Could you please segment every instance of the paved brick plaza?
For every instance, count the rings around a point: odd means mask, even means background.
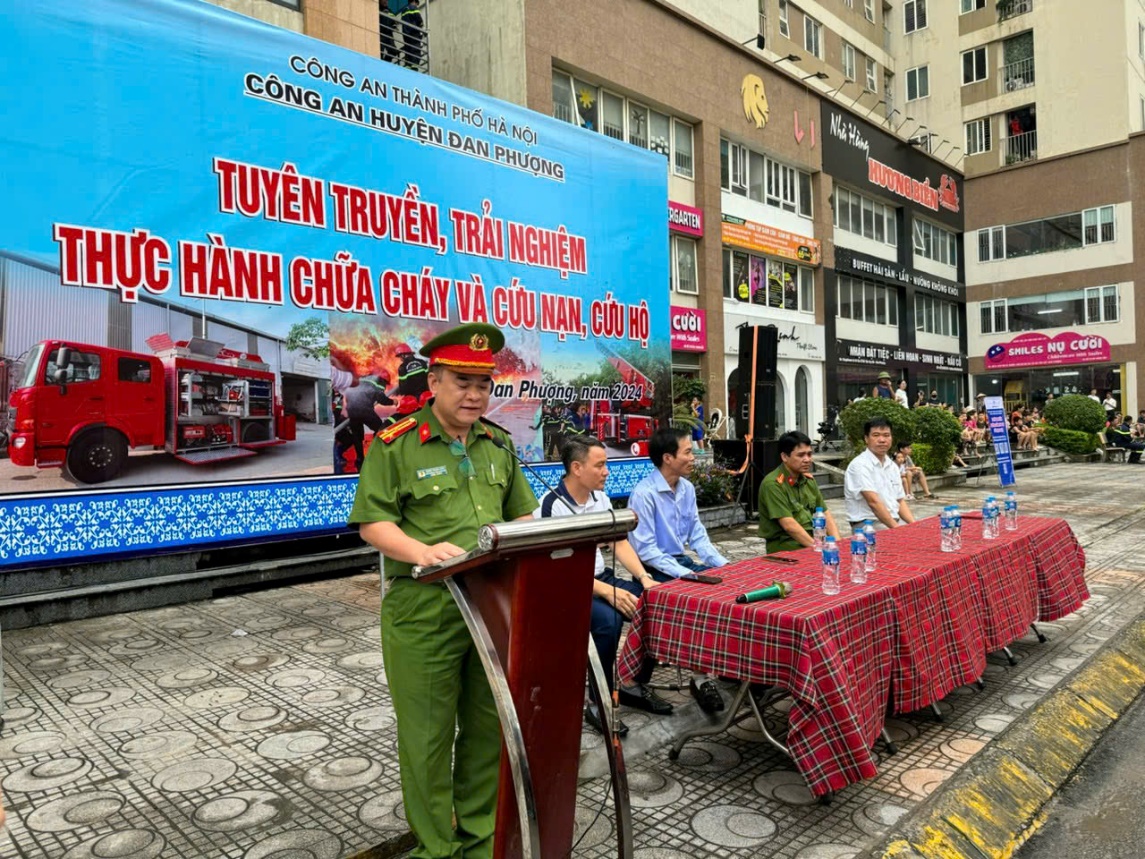
[[[351,856],[403,832],[392,719],[378,645],[377,575],[364,575],[175,607],[15,631],[4,636],[6,727],[0,735],[0,767],[14,848],[1,853],[22,857],[272,857],[279,853],[328,859]],[[1091,601],[1072,617],[1039,627],[1052,639],[1043,646],[1031,636],[1013,645],[1021,663],[1012,669],[1001,656],[991,657],[984,692],[962,687],[943,702],[944,723],[927,711],[887,722],[900,754],[881,758],[878,778],[842,791],[829,808],[814,803],[790,763],[746,726],[687,746],[677,763],[667,761],[667,744],[679,731],[703,718],[687,696],[668,692],[682,705],[670,720],[625,712],[632,733],[626,741],[639,859],[767,855],[800,859],[848,859],[928,794],[1145,607],[1142,588],[1145,507],[1136,502],[1145,466],[1078,464],[1019,471],[1021,511],[1066,517],[1087,551]],[[615,856],[611,806],[593,823],[608,785],[600,738],[586,732],[578,813],[579,857]],[[753,556],[761,545],[748,527],[714,535],[733,560]],[[944,490],[942,500],[972,508],[995,487],[984,477],[981,484]],[[916,502],[915,511],[931,516],[939,504]],[[774,731],[782,731],[782,714],[773,711]]]

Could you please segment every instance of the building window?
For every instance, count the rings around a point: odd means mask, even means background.
[[[1091,245],[1116,242],[1115,206],[1109,205],[1032,221],[989,228],[991,234],[989,245],[989,260],[1017,258],[1032,255],[1077,249]],[[983,255],[986,251],[985,230],[979,230],[979,261],[986,261]]]
[[[1085,288],[1086,316],[1086,324],[1119,321],[1119,299],[1117,286]]]
[[[822,59],[821,33],[822,29],[822,24],[806,14],[804,17],[804,48],[816,57]]]
[[[552,84],[552,94],[554,107],[553,116],[561,121],[572,123],[574,114],[573,103],[573,94],[571,80],[566,74],[554,73]]]
[[[924,132],[920,134],[909,137],[909,143],[921,150],[929,153],[931,150],[931,133]]]
[[[1139,57],[1145,60],[1145,24],[1139,23],[1138,34]]]
[[[904,16],[904,33],[911,33],[926,28],[927,24],[927,15],[926,0],[904,0],[903,6]]]
[[[698,294],[697,261],[697,245],[693,239],[681,236],[671,236],[672,265],[672,278],[671,287],[673,291],[683,294]]]
[[[675,174],[688,178],[694,175],[694,143],[692,126],[681,120],[650,109],[646,106],[554,69],[552,85],[554,117],[644,149],[650,149],[665,156]]]
[[[946,265],[957,266],[957,239],[954,233],[923,220],[916,218],[913,222],[913,228],[914,250],[916,255]]]
[[[1105,206],[1104,207],[1088,209],[1083,211],[1083,243],[1087,245],[1111,242],[1115,240],[1114,217],[1114,206]]]
[[[798,214],[807,218],[812,218],[812,197],[811,178],[810,174],[804,171],[798,171],[799,186],[798,197]]]
[[[812,217],[811,187],[810,174],[766,157],[762,154],[735,143],[721,139],[721,177],[723,190],[772,206],[807,217]]]
[[[866,84],[866,90],[873,93],[877,93],[876,62],[871,58],[865,58]]]
[[[973,11],[983,9],[986,7],[986,0],[961,0],[961,14],[967,14]]]
[[[984,262],[1005,259],[1005,228],[1000,226],[978,229],[978,262]]]
[[[670,158],[671,136],[671,118],[654,110],[651,110],[649,124],[649,149],[662,155],[666,158]]]
[[[846,79],[850,81],[854,81],[856,76],[855,63],[855,50],[853,46],[844,41],[842,45],[842,68]]]
[[[679,120],[674,120],[674,166],[676,174],[686,178],[693,178],[693,127]]]
[[[980,321],[981,333],[985,334],[996,333],[1003,333],[1007,331],[1007,303],[1004,298],[992,301],[983,301],[980,306]]]
[[[895,209],[842,187],[835,187],[835,211],[834,224],[838,229],[897,248],[897,229]]]
[[[959,308],[957,304],[932,297],[928,295],[916,294],[915,299],[915,323],[916,331],[944,336],[959,336]]]
[[[966,123],[966,152],[968,156],[990,151],[992,142],[991,133],[990,118],[986,117]]]
[[[814,313],[814,273],[812,269],[783,260],[765,257],[725,248],[723,252],[724,284],[723,296],[754,305],[810,313]]]
[[[633,102],[629,102],[629,120],[628,137],[629,143],[644,149],[648,149],[648,138],[649,116],[648,108]]]
[[[907,102],[929,97],[929,66],[922,66],[907,70],[906,75],[906,98]]]
[[[838,317],[840,318],[894,327],[898,327],[898,297],[896,289],[860,279],[841,275],[838,279]]]
[[[867,20],[873,23],[875,21],[874,12],[874,0],[864,0],[864,15]]]
[[[962,53],[962,81],[963,85],[979,82],[987,79],[987,55],[985,46],[981,46]]]
[[[782,37],[790,38],[790,32],[788,12],[789,13],[787,0],[779,0],[779,30]]]
[[[602,133],[614,139],[623,141],[625,139],[624,126],[625,107],[623,98],[612,93],[601,90],[601,129]]]

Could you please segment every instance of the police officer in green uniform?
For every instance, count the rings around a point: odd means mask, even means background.
[[[419,582],[410,577],[412,566],[438,563],[476,548],[479,526],[528,517],[538,503],[511,453],[493,445],[496,436],[512,445],[507,433],[482,417],[489,405],[495,354],[504,344],[502,332],[490,325],[472,324],[457,327],[428,342],[421,351],[429,360],[429,386],[434,398],[418,411],[376,435],[362,469],[350,521],[359,525],[361,537],[382,552],[388,587],[381,610],[382,646],[389,689],[397,720],[398,750],[406,818],[419,843],[411,857],[490,857],[492,853],[501,742],[498,717],[483,667],[459,610],[446,586]]]
[[[767,554],[813,546],[812,515],[817,507],[823,507],[825,511],[827,534],[839,539],[838,529],[812,474],[812,444],[810,438],[802,432],[790,431],[781,436],[778,441],[781,465],[764,478],[760,488],[758,506],[760,515],[759,534],[765,538]]]

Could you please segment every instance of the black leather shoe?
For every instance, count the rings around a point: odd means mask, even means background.
[[[692,695],[702,709],[709,714],[724,710],[724,702],[714,680],[707,680],[697,684],[693,677],[689,687]]]
[[[636,686],[637,692],[633,692],[623,689],[619,689],[619,702],[627,706],[646,711],[655,715],[667,715],[673,713],[673,706],[644,685]]]
[[[584,710],[584,717],[587,724],[599,734],[606,736],[607,732],[596,708],[590,706]],[[627,736],[629,729],[627,725],[622,721],[618,719],[617,724],[617,735],[622,738]]]

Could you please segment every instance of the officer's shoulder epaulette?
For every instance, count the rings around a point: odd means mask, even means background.
[[[377,436],[383,443],[387,445],[416,426],[418,422],[415,417],[410,416],[379,432]]]
[[[500,431],[506,435],[511,436],[510,431],[504,427],[486,418],[482,417],[481,420],[482,424],[488,428],[492,428]]]

